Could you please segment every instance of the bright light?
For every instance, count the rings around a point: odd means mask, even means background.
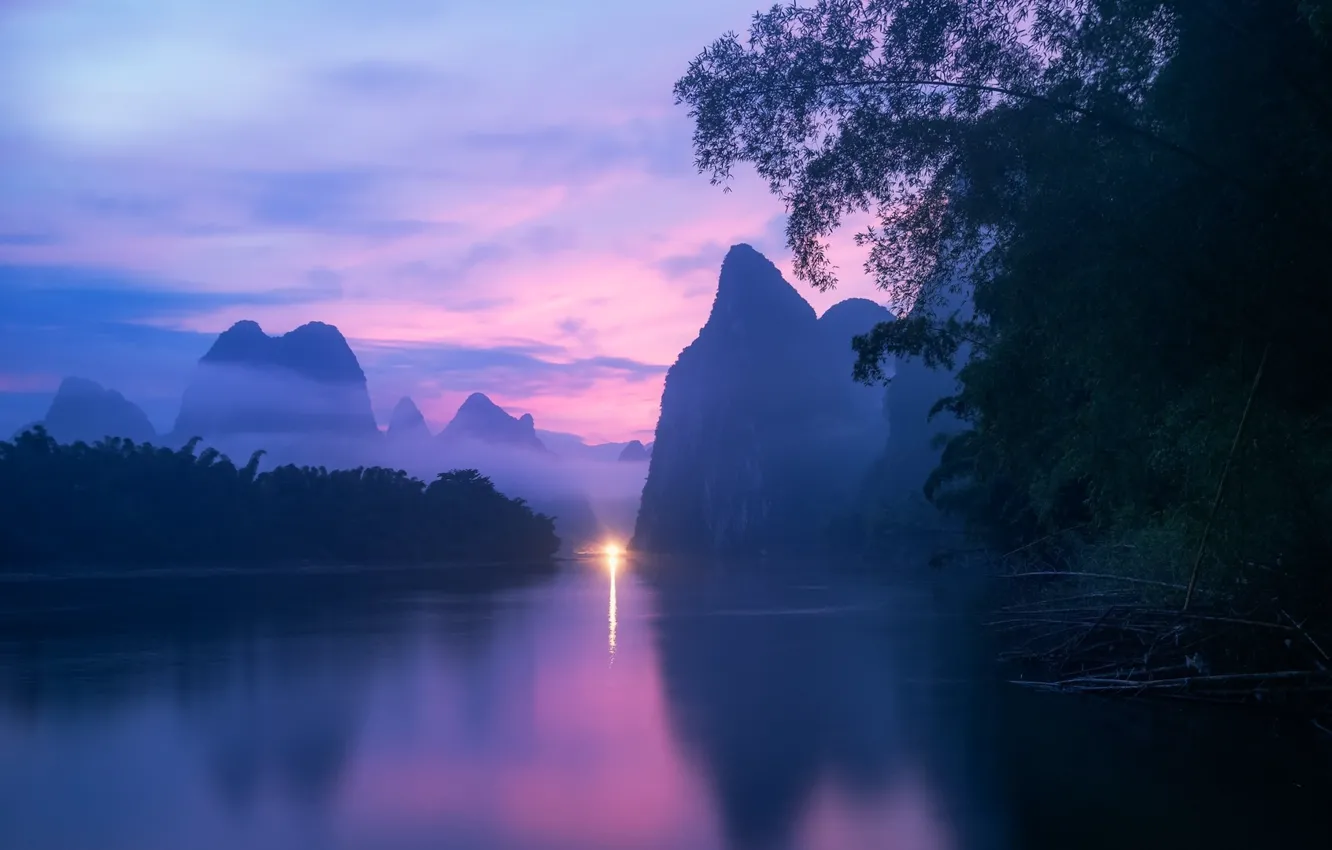
[[[612,559],[617,559],[624,554],[624,550],[619,544],[613,543],[606,543],[603,548],[603,554]]]

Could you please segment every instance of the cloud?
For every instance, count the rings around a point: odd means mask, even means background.
[[[307,272],[304,278],[312,293],[321,296],[338,298],[343,295],[342,275],[327,268],[314,268]]]
[[[46,387],[52,393],[61,377],[72,375],[90,378],[120,391],[142,406],[160,431],[170,426],[194,365],[215,338],[215,334],[176,326],[180,319],[224,309],[251,309],[282,304],[312,305],[336,297],[340,283],[335,272],[319,268],[310,270],[304,287],[277,288],[266,292],[211,292],[194,289],[188,283],[99,268],[0,264],[0,361],[9,367],[8,385],[0,388],[0,435],[33,419],[34,398],[49,399],[49,393],[33,393],[33,388]]]
[[[680,279],[690,277],[702,272],[717,273],[728,248],[716,242],[708,242],[693,252],[668,256],[654,263],[655,267],[663,274],[672,279]]]
[[[433,262],[422,260],[415,260],[399,267],[399,272],[405,277],[422,279],[434,283],[450,283],[465,277],[473,270],[479,267],[491,264],[501,263],[513,257],[516,252],[511,246],[496,241],[484,241],[471,244],[458,256],[442,262]]]
[[[163,195],[101,193],[81,197],[75,204],[97,217],[137,220],[159,223],[172,220],[180,213],[182,205],[178,199]]]
[[[61,239],[53,232],[0,232],[0,247],[17,247],[50,246],[57,245]]]
[[[425,63],[369,59],[338,66],[322,75],[324,80],[337,91],[350,94],[377,97],[419,94],[438,90],[452,79]]]
[[[562,347],[545,343],[532,342],[524,344],[501,346],[371,344],[362,348],[364,361],[377,370],[391,370],[408,366],[414,373],[427,374],[435,385],[450,389],[469,389],[477,381],[499,379],[539,383],[556,376],[566,380],[584,380],[590,382],[609,373],[632,382],[664,376],[668,366],[648,363],[625,357],[605,356],[559,359],[565,352]]]
[[[463,156],[507,159],[522,176],[537,179],[557,174],[563,179],[585,179],[613,171],[636,170],[653,176],[675,178],[691,176],[694,171],[689,150],[689,125],[679,115],[661,119],[638,119],[608,122],[551,124],[510,129],[473,131],[457,136],[454,142]]]
[[[314,319],[337,323],[366,362],[374,393],[434,394],[438,410],[452,402],[449,387],[486,390],[565,428],[616,439],[655,421],[663,370],[704,321],[720,258],[733,240],[780,252],[782,238],[764,242],[779,206],[758,178],[740,177],[726,196],[693,170],[689,117],[671,102],[671,84],[699,48],[750,18],[753,0],[658,0],[610,5],[592,0],[498,4],[481,0],[331,0],[327,3],[187,0],[166,16],[136,0],[68,0],[0,9],[0,94],[0,330],[6,370],[33,375],[79,373],[135,395],[136,382],[165,397],[219,330],[244,317],[284,330]],[[376,366],[379,346],[435,346],[437,354],[401,353]]]
[[[337,275],[324,269],[313,269],[307,279],[311,286],[282,288],[255,292],[225,292],[203,291],[191,287],[188,282],[164,280],[112,269],[80,267],[0,265],[0,326],[12,331],[25,326],[80,328],[92,326],[145,323],[155,319],[211,312],[231,307],[313,303],[328,299],[338,287]]]
[[[380,215],[377,193],[384,191],[383,184],[391,178],[389,174],[367,170],[344,170],[340,171],[275,172],[247,175],[243,180],[252,193],[250,204],[251,220],[257,225],[308,230],[381,239],[392,239],[429,233],[456,233],[463,229],[459,223],[447,221],[433,221]]]
[[[452,289],[471,279],[480,278],[478,272],[535,260],[549,261],[557,254],[573,251],[577,244],[577,235],[567,228],[550,225],[531,225],[511,229],[495,238],[467,243],[437,259],[416,259],[398,266],[394,272],[403,279],[428,285],[435,294],[442,288]],[[449,308],[469,310],[494,308],[512,304],[513,298],[489,296],[462,302],[450,300]]]

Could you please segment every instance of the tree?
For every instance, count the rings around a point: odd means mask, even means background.
[[[1236,570],[1245,562],[1282,563],[1284,578],[1322,585],[1332,544],[1331,387],[1319,376],[1332,361],[1332,299],[1323,247],[1332,231],[1332,56],[1326,3],[1280,0],[821,0],[810,5],[776,7],[754,18],[747,42],[730,33],[697,56],[675,91],[694,117],[698,167],[720,183],[749,162],[790,209],[788,237],[798,275],[820,289],[836,285],[825,242],[851,213],[870,212],[875,223],[855,237],[866,252],[865,268],[900,306],[945,304],[959,284],[974,295],[975,317],[962,321],[920,313],[856,339],[863,379],[894,354],[947,362],[964,343],[974,346],[957,395],[945,404],[973,429],[950,444],[929,488],[969,483],[951,498],[1017,543],[1075,526],[1100,543],[1151,537],[1172,569],[1186,569],[1190,547],[1211,525],[1207,559]],[[1234,435],[1261,360],[1266,368],[1241,440]],[[1233,461],[1220,514],[1209,515],[1223,467]]]
[[[507,498],[474,469],[445,473],[429,486],[402,471],[379,468],[340,470],[285,465],[259,474],[259,452],[241,469],[211,448],[196,456],[197,440],[176,451],[119,439],[62,446],[38,427],[0,446],[0,566],[24,567],[52,563],[98,564],[265,563],[297,561],[368,564],[470,560],[542,560],[558,549],[552,518],[534,512],[521,500]]]

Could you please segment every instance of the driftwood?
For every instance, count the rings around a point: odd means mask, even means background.
[[[1047,570],[1043,571],[1031,571],[1011,574],[1006,577],[1011,578],[1055,577],[1066,578],[1086,578],[1156,586],[1180,590],[1186,590],[1186,586],[1167,582],[1123,576],[1112,574],[1070,571]]]
[[[1042,581],[1040,597],[1000,608],[989,625],[1000,637],[1004,649],[1000,657],[1023,666],[1024,674],[1015,684],[1045,690],[1124,697],[1156,697],[1228,704],[1256,705],[1298,714],[1332,730],[1332,661],[1324,647],[1332,645],[1332,636],[1316,635],[1278,605],[1251,611],[1232,611],[1215,603],[1203,608],[1204,595],[1197,596],[1191,610],[1146,606],[1130,585],[1147,585],[1179,590],[1186,588],[1164,582],[1095,573],[1029,571],[1008,576],[1014,579],[1067,578],[1068,592],[1052,597],[1047,593],[1052,583]]]

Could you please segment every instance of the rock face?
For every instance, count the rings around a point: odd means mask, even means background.
[[[280,337],[270,337],[254,321],[241,321],[222,334],[200,361],[194,379],[185,392],[174,432],[179,437],[209,437],[242,434],[287,434],[358,437],[378,434],[364,375],[354,353],[336,327],[318,322],[310,322]]]
[[[641,441],[633,440],[625,446],[618,456],[618,462],[638,463],[647,462],[650,458],[649,452]]]
[[[120,437],[139,442],[152,442],[158,437],[145,412],[118,392],[107,389],[93,381],[76,377],[67,377],[62,382],[41,424],[53,438],[62,443],[70,443],[80,441],[91,443],[110,437]]]
[[[387,437],[391,440],[397,442],[419,442],[429,439],[431,435],[424,417],[414,402],[410,397],[404,397],[398,401],[392,413],[387,431]]]
[[[466,399],[450,422],[437,437],[443,444],[455,444],[467,441],[516,448],[522,448],[544,453],[548,450],[536,435],[533,417],[529,413],[517,418],[510,415],[482,393],[474,393]]]
[[[725,257],[712,311],[698,338],[683,351],[667,375],[653,451],[634,538],[635,547],[647,550],[734,553],[819,546],[829,518],[851,498],[873,459],[882,452],[888,429],[882,388],[867,388],[853,382],[851,338],[892,317],[888,311],[868,301],[854,300],[837,305],[821,319],[767,259],[747,245],[737,245]]]

